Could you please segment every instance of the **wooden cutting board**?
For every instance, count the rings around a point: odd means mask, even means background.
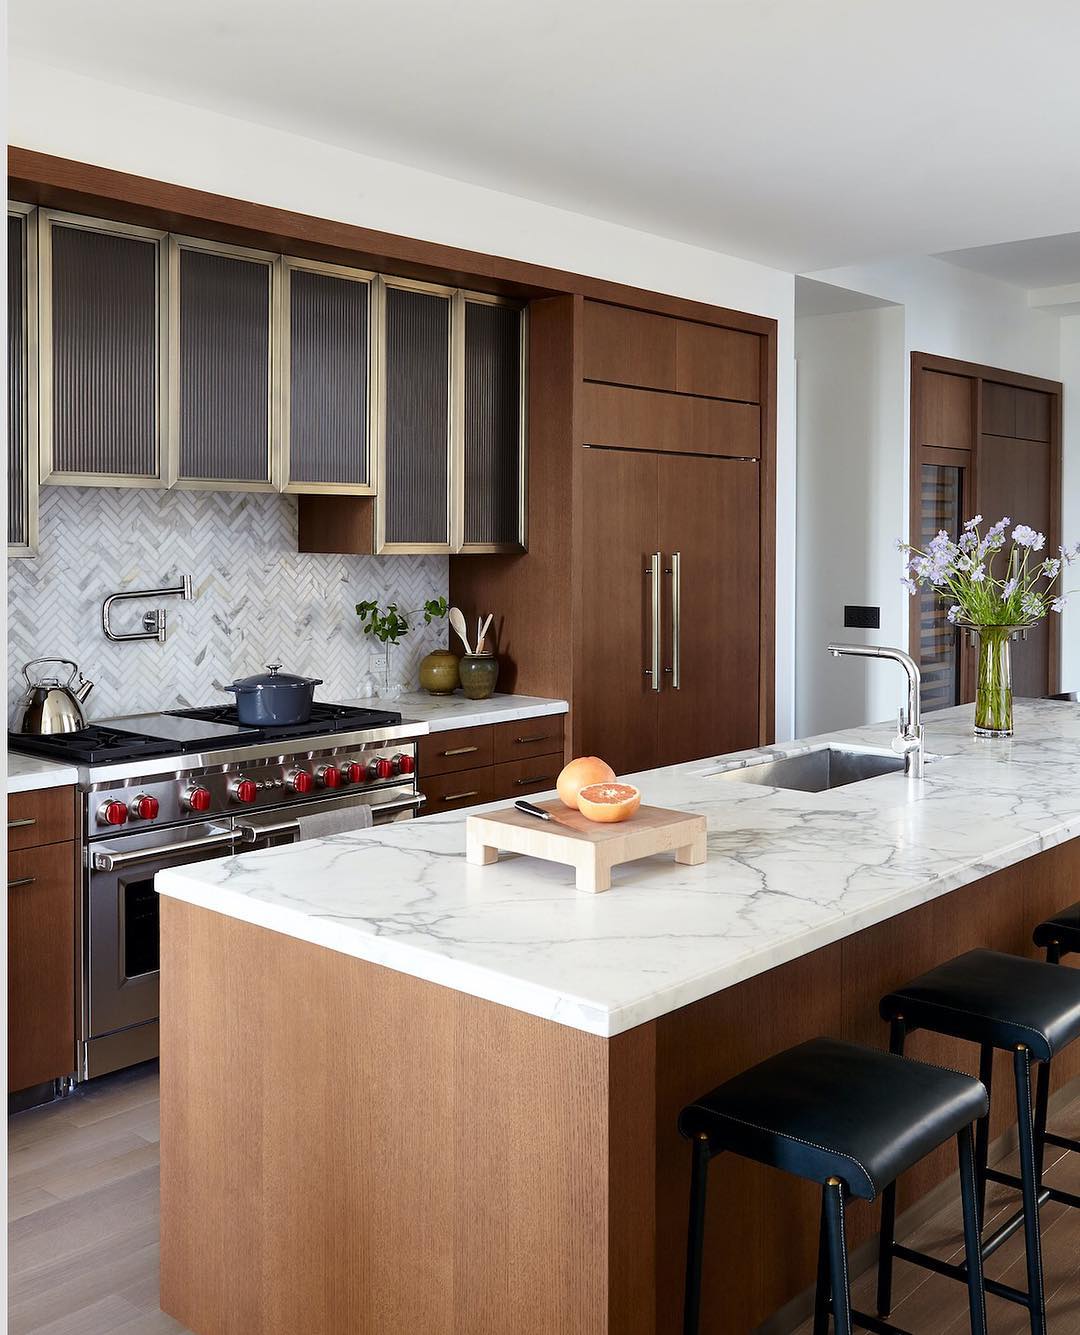
[[[701,865],[706,859],[706,821],[704,816],[643,805],[628,821],[608,824],[595,823],[556,800],[536,804],[552,813],[557,821],[546,822],[512,808],[488,814],[469,816],[466,822],[466,861],[480,866],[495,863],[501,850],[565,864],[575,868],[577,889],[594,893],[611,889],[611,869],[619,864],[665,852],[674,852],[676,862],[687,865]]]

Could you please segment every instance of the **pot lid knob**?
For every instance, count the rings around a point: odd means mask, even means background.
[[[267,665],[268,672],[271,676],[275,676],[280,670],[283,665],[280,662],[276,663],[272,663]]]

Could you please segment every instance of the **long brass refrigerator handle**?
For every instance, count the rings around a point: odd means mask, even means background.
[[[651,666],[644,669],[644,674],[651,678],[650,689],[659,692],[661,688],[661,565],[662,553],[654,552],[649,559],[649,565],[644,573],[649,577],[651,586]]]
[[[681,552],[672,552],[669,573],[671,577],[671,625],[672,629],[671,668],[672,687],[680,690],[681,682]]]

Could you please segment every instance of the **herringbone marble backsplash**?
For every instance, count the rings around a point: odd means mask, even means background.
[[[296,553],[296,498],[272,494],[51,487],[41,488],[39,556],[9,561],[9,710],[23,693],[22,663],[45,654],[74,659],[96,686],[85,704],[90,717],[230,701],[219,687],[279,660],[287,670],[324,678],[317,698],[333,701],[357,696],[377,644],[363,635],[353,607],[362,598],[393,599],[404,610],[448,591],[448,562],[444,556],[322,556]],[[159,603],[168,610],[168,642],[112,643],[103,636],[100,605],[111,591],[173,584],[185,573],[192,576],[194,601],[171,598],[123,603],[114,608],[113,629],[138,630],[143,613]],[[394,653],[400,679],[414,685],[419,658],[448,639],[445,622],[426,627],[420,622]]]

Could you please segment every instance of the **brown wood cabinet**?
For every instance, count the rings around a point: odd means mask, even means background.
[[[562,767],[565,744],[563,714],[438,732],[421,738],[418,746],[419,788],[427,800],[421,812],[425,815],[552,789]]]
[[[21,1091],[71,1074],[75,1067],[75,909],[78,865],[75,838],[75,799],[71,787],[12,795],[8,808],[8,1091]]]

